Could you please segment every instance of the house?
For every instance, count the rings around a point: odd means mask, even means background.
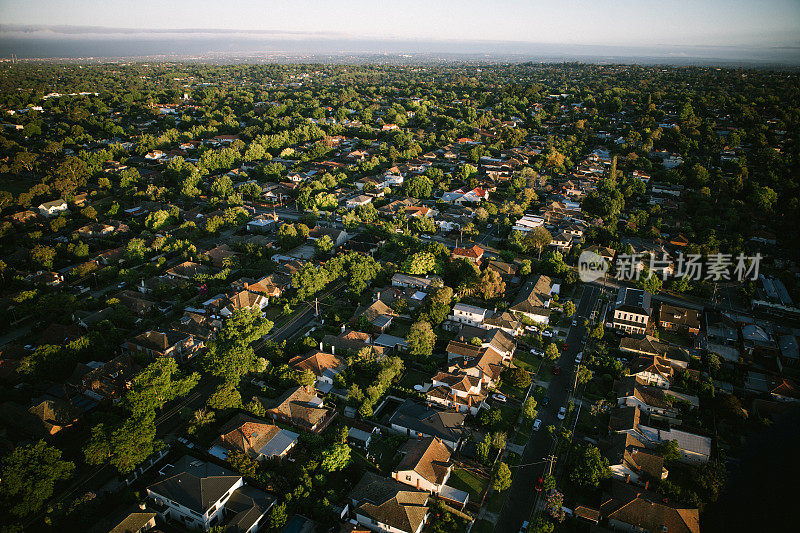
[[[393,319],[397,315],[394,310],[381,300],[377,299],[371,304],[365,307],[360,307],[356,310],[353,318],[356,322],[363,317],[370,325],[372,329],[372,333],[379,334],[384,333],[391,324]]]
[[[643,412],[668,417],[675,416],[677,410],[672,407],[671,398],[667,396],[664,389],[648,385],[638,377],[632,376],[614,382],[614,390],[617,397],[617,404],[619,407],[630,406],[636,407]]]
[[[486,266],[487,270],[492,270],[498,273],[502,277],[507,280],[516,276],[518,269],[517,265],[503,262],[496,260],[490,260]]]
[[[197,276],[210,273],[210,269],[203,265],[189,261],[186,261],[168,269],[164,273],[165,276],[171,279],[194,280]]]
[[[446,192],[442,197],[442,201],[453,204],[460,205],[464,203],[479,203],[489,198],[489,191],[476,187],[476,188],[469,190],[461,188],[451,192]]]
[[[145,506],[144,508],[135,510],[136,511],[126,513],[121,518],[118,514],[116,520],[111,523],[116,524],[107,530],[110,533],[143,533],[156,527],[156,513],[151,511],[147,511]]]
[[[481,326],[490,312],[486,309],[479,307],[461,303],[459,302],[454,305],[452,313],[447,319],[457,322],[474,326]]]
[[[223,305],[218,310],[219,315],[226,317],[232,316],[235,311],[243,309],[248,309],[262,311],[268,304],[269,300],[266,296],[247,290],[237,292],[222,302]]]
[[[372,197],[365,195],[359,195],[354,197],[347,200],[345,204],[348,209],[354,209],[361,206],[371,203]]]
[[[324,352],[317,350],[313,350],[304,356],[298,355],[289,360],[289,364],[292,368],[300,372],[310,371],[316,376],[317,380],[320,384],[325,383],[332,386],[334,377],[342,371],[346,367],[346,363],[340,358],[333,354]]]
[[[573,242],[573,235],[570,234],[564,231],[560,231],[552,235],[552,239],[550,243],[550,246],[555,248],[564,254],[568,253],[572,246]]]
[[[491,329],[497,329],[502,331],[511,336],[519,336],[524,332],[523,323],[511,313],[506,311],[501,313],[494,312],[493,314],[485,319],[482,325],[484,328]]]
[[[218,268],[223,268],[240,255],[239,253],[231,249],[229,245],[223,243],[210,250],[205,253],[209,258],[214,266]]]
[[[522,218],[518,219],[512,227],[512,231],[519,231],[523,233],[527,233],[533,229],[537,227],[542,227],[545,222],[544,218],[537,215],[525,214]]]
[[[430,493],[438,494],[449,478],[452,468],[452,464],[450,460],[451,450],[436,437],[426,437],[419,439],[412,439],[406,442],[399,451],[403,456],[400,462],[392,473],[392,478],[402,483]]]
[[[117,297],[120,303],[136,315],[142,317],[146,316],[156,310],[158,306],[155,302],[140,297],[137,292],[129,290],[124,290],[119,293],[118,292]]]
[[[656,448],[661,444],[668,441],[676,441],[680,454],[680,461],[687,464],[699,464],[709,462],[711,451],[711,438],[672,428],[664,429],[647,425],[648,415],[636,407],[626,407],[612,408],[610,417],[609,428],[613,432],[629,434],[648,448]]]
[[[444,286],[441,278],[437,276],[430,276],[424,277],[408,275],[408,274],[397,273],[392,276],[392,286],[397,287],[412,287],[422,291],[427,291],[433,288]]]
[[[439,372],[432,379],[431,386],[425,394],[428,405],[437,404],[442,407],[455,409],[456,411],[476,415],[481,408],[485,407],[486,394],[482,392],[482,383],[481,378],[458,371],[453,373],[447,372]]]
[[[40,214],[46,217],[50,217],[62,212],[67,211],[68,207],[66,202],[62,199],[55,200],[43,203],[38,206],[38,210]]]
[[[318,226],[309,231],[308,239],[315,241],[327,235],[333,243],[334,247],[340,247],[346,242],[349,236],[346,231],[334,228],[329,228]]]
[[[140,334],[126,341],[125,347],[128,351],[144,353],[154,358],[167,356],[172,357],[178,360],[182,358],[188,358],[194,355],[192,348],[192,336],[186,333],[172,329],[166,329],[166,332],[150,330]]]
[[[621,287],[618,292],[614,307],[613,322],[613,327],[629,333],[644,334],[647,328],[651,312],[651,294],[644,290],[625,287]]]
[[[349,497],[349,502],[356,521],[366,528],[372,531],[391,533],[420,533],[428,518],[429,514],[428,502],[429,493],[421,491],[413,490],[395,480],[382,477],[372,472],[366,472],[360,481],[351,491]]]
[[[323,402],[312,389],[300,386],[288,390],[274,401],[258,397],[259,402],[264,406],[267,415],[275,420],[285,422],[299,428],[318,433],[328,425],[336,413],[324,407]]]
[[[348,424],[349,427],[347,439],[350,444],[365,450],[369,449],[373,437],[380,434],[380,429],[376,426],[370,424],[361,420],[355,420]]]
[[[705,346],[709,351],[717,354],[726,360],[732,362],[739,362],[740,358],[738,325],[728,315],[719,311],[711,309],[706,309],[704,314]]]
[[[659,388],[668,389],[674,377],[674,368],[664,356],[641,356],[630,366],[629,376],[633,376],[645,383]]]
[[[332,355],[338,351],[345,354],[356,354],[365,347],[370,349],[376,356],[380,356],[384,351],[373,344],[373,336],[369,333],[348,329],[343,326],[340,334],[336,335],[326,334],[322,340],[322,344],[330,347]]]
[[[246,227],[248,232],[255,233],[267,233],[272,231],[277,227],[278,217],[274,215],[261,214],[248,221]]]
[[[666,479],[669,471],[664,467],[663,457],[655,451],[647,449],[646,445],[627,433],[616,433],[611,436],[608,446],[603,448],[604,455],[608,460],[613,477],[625,482],[638,483],[644,485],[649,481],[654,482]]]
[[[613,262],[615,254],[615,250],[611,248],[597,245],[592,245],[583,249],[583,251],[588,251],[593,253],[601,257],[605,260],[610,264]]]
[[[463,259],[479,265],[484,253],[483,249],[477,245],[474,245],[469,248],[454,248],[451,254],[451,259],[455,260],[458,259]]]
[[[537,323],[544,324],[549,324],[550,309],[549,308],[554,288],[553,280],[547,276],[539,274],[530,278],[520,290],[516,298],[508,310],[513,313],[525,316]]]
[[[469,432],[464,428],[465,414],[457,413],[435,409],[407,398],[390,417],[389,424],[392,429],[409,436],[437,437],[452,450],[457,450],[461,442]]]
[[[298,441],[299,434],[279,427],[245,414],[237,414],[221,428],[219,437],[213,442],[208,453],[225,461],[231,452],[238,452],[247,454],[252,458],[259,461],[275,457],[280,458],[285,457]]]
[[[700,330],[700,311],[684,307],[674,306],[663,302],[659,308],[658,321],[660,327],[667,330],[684,332],[693,335],[697,335]]]
[[[125,395],[130,388],[133,378],[140,372],[140,367],[134,361],[130,354],[123,354],[106,363],[96,362],[91,362],[86,365],[78,364],[70,380],[77,389],[84,392],[97,401],[108,400],[117,401]]]
[[[638,532],[700,533],[699,512],[698,508],[677,508],[667,504],[660,495],[644,492],[639,488],[617,482],[612,482],[612,495],[604,496],[600,511],[602,516],[606,517],[610,529],[615,531]]]
[[[207,531],[217,525],[226,524],[235,531],[254,533],[265,522],[264,518],[275,502],[275,498],[268,494],[255,488],[246,486],[242,477],[225,468],[188,456],[184,456],[173,465],[169,465],[161,470],[163,478],[147,487],[148,496],[153,502],[154,508],[162,519],[175,521],[190,529],[198,528]]]

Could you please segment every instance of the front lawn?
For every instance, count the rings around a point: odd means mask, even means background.
[[[488,520],[482,519],[474,525],[471,532],[478,533],[493,533],[494,529],[494,524]]]
[[[494,491],[489,498],[488,507],[488,512],[498,513],[502,510],[503,504],[506,498],[506,492],[508,491],[500,492]]]
[[[469,471],[462,468],[455,468],[452,472],[447,482],[448,485],[456,489],[468,492],[470,496],[470,501],[479,503],[482,495],[488,483],[488,479],[483,478]]]

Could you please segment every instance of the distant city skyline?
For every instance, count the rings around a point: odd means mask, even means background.
[[[453,0],[395,2],[316,0],[285,2],[238,0],[222,2],[176,0],[166,3],[143,0],[136,2],[81,0],[62,2],[39,0],[0,0],[0,54],[5,55],[26,43],[40,58],[48,49],[58,56],[56,41],[68,43],[106,41],[163,41],[164,53],[170,53],[168,41],[176,41],[175,49],[184,49],[188,41],[208,43],[198,48],[207,51],[231,51],[233,40],[239,48],[314,51],[325,52],[367,48],[372,51],[424,50],[443,51],[460,42],[477,43],[476,52],[483,46],[487,53],[514,51],[524,53],[528,44],[664,49],[662,55],[688,55],[696,47],[705,48],[704,56],[713,56],[713,47],[725,48],[726,57],[747,56],[753,48],[792,58],[800,55],[800,3],[796,0],[764,0],[759,2],[738,0],[675,1],[633,0],[513,0],[497,1]]]

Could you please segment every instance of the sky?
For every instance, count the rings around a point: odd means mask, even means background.
[[[214,0],[101,0],[0,0],[0,38],[89,40],[116,39],[192,39],[203,37],[219,39],[232,34],[248,39],[309,40],[376,40],[412,42],[499,42],[605,46],[672,47],[723,47],[800,49],[800,0],[457,0],[413,0],[397,1],[375,0]]]

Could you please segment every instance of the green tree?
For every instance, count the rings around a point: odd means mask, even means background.
[[[273,506],[268,516],[267,524],[271,531],[276,531],[280,530],[285,526],[288,517],[286,507],[286,503],[282,502]]]
[[[432,253],[423,251],[409,256],[403,264],[403,270],[412,275],[424,275],[438,270],[436,258]]]
[[[479,442],[476,446],[476,455],[480,463],[487,464],[489,461],[489,457],[492,449],[491,442],[491,438],[488,432],[485,436],[483,441]]]
[[[602,456],[598,448],[594,446],[588,445],[583,447],[579,452],[570,474],[571,480],[577,484],[589,488],[597,488],[601,480],[606,479],[611,477],[611,473],[608,460]]]
[[[577,372],[577,383],[580,385],[584,385],[589,382],[593,378],[593,374],[591,370],[589,370],[585,365],[579,365]]]
[[[502,373],[503,381],[517,388],[522,389],[527,388],[531,383],[531,377],[529,373],[521,368],[516,367],[512,368],[508,368]]]
[[[548,360],[553,361],[557,360],[559,358],[560,354],[557,347],[555,343],[549,343],[545,349],[545,356]]]
[[[409,349],[410,354],[416,356],[428,356],[432,355],[434,346],[436,339],[436,335],[433,330],[430,323],[426,321],[418,321],[412,325],[406,339]]]
[[[533,397],[529,397],[523,404],[523,415],[527,420],[531,421],[535,420],[538,413],[537,408],[537,401]]]
[[[491,480],[491,484],[493,489],[499,492],[502,492],[508,489],[511,485],[512,480],[510,468],[502,461],[498,461],[493,469]]]
[[[415,175],[405,181],[406,194],[414,198],[428,198],[431,194],[433,186],[433,182],[426,176],[422,175]]]
[[[34,444],[18,446],[2,459],[2,481],[0,485],[0,497],[13,516],[23,517],[39,511],[53,494],[56,483],[71,478],[76,468],[72,462],[61,460],[62,452],[57,448],[48,445],[43,439]]]
[[[571,318],[575,313],[576,309],[575,304],[571,301],[567,301],[564,305],[563,307],[564,315],[569,318]]]
[[[506,287],[505,283],[499,273],[494,270],[487,269],[480,275],[475,288],[484,300],[489,300],[503,296]]]
[[[37,245],[30,251],[30,256],[32,261],[43,268],[49,270],[53,269],[53,262],[56,256],[56,251],[51,247],[43,245]]]
[[[322,237],[316,240],[314,244],[315,252],[319,258],[329,253],[333,248],[334,244],[330,236],[324,234]]]
[[[185,396],[196,386],[200,378],[198,372],[181,379],[176,359],[164,355],[145,367],[133,380],[130,389],[125,396],[125,405],[134,416],[142,416],[150,412],[154,412],[162,408],[164,404],[174,399]]]
[[[449,287],[441,287],[431,292],[425,304],[422,318],[426,318],[432,324],[439,324],[443,322],[449,314],[452,308],[453,290]]]
[[[661,454],[665,464],[668,465],[675,463],[681,458],[681,452],[677,440],[671,440],[660,443],[655,449]]]
[[[244,476],[252,479],[256,477],[258,470],[258,463],[247,453],[237,450],[235,450],[228,455],[227,460],[228,463],[234,471]]]
[[[241,407],[242,403],[241,395],[235,386],[228,382],[223,382],[218,386],[213,394],[209,398],[207,404],[210,408],[222,410]]]
[[[527,232],[523,240],[523,247],[525,251],[537,250],[539,257],[541,257],[541,252],[543,248],[549,245],[552,241],[552,236],[548,230],[541,226],[537,226]]]
[[[343,444],[335,444],[329,448],[322,452],[322,456],[321,467],[323,471],[328,473],[338,471],[344,469],[349,463],[351,458],[350,455],[351,449],[347,444]]]
[[[95,208],[91,206],[87,206],[80,211],[83,216],[88,219],[92,220],[96,220],[98,214]]]
[[[108,463],[115,467],[122,474],[128,474],[151,455],[162,445],[155,440],[156,435],[155,418],[154,412],[142,417],[130,417],[119,425],[108,427],[102,423],[93,428],[88,442],[84,449],[84,453],[88,463],[96,465]]]

